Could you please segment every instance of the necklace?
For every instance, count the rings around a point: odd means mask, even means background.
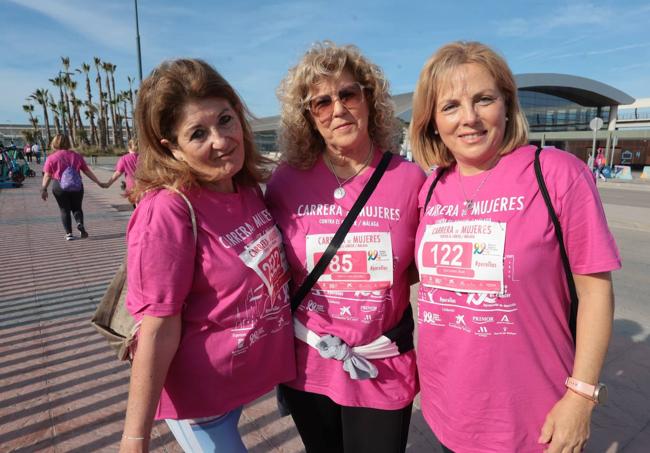
[[[361,167],[351,176],[342,181],[341,181],[336,173],[330,160],[326,153],[324,154],[324,158],[327,165],[329,169],[335,177],[337,182],[338,186],[333,193],[335,199],[339,200],[345,197],[346,193],[345,188],[341,187],[355,177],[364,169],[366,168],[370,161],[372,154],[373,148],[371,143],[369,151],[365,161]]]
[[[480,190],[491,174],[492,167],[486,171],[486,174],[472,194],[472,196],[468,197],[463,186],[462,181],[460,169],[458,169],[458,174],[459,184],[464,197],[462,216],[465,216],[473,211],[475,199]]]

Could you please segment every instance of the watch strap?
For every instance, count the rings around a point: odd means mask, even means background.
[[[595,400],[595,395],[596,385],[589,384],[572,377],[567,377],[565,383],[566,387],[592,400]]]

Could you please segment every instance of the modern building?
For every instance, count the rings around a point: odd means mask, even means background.
[[[564,74],[544,73],[531,73],[515,75],[522,108],[529,122],[531,143],[556,146],[573,153],[585,160],[591,151],[595,134],[596,146],[605,149],[610,163],[640,165],[650,164],[650,99],[636,101],[629,95],[611,86],[592,79]],[[273,116],[252,121],[252,126],[258,145],[262,151],[271,152],[277,151],[277,132],[280,126],[280,116]],[[394,96],[397,117],[407,126],[412,114],[412,92]],[[597,117],[602,118],[604,126],[594,133],[590,128],[590,121]]]
[[[542,145],[552,145],[573,153],[585,160],[591,152],[595,137],[596,146],[605,149],[609,164],[650,165],[650,98],[636,100],[627,94],[611,86],[589,78],[553,73],[530,73],[515,75],[518,87],[520,103],[529,122],[531,143]],[[271,116],[252,120],[251,124],[257,145],[262,152],[271,153],[278,151],[277,134],[280,127],[280,116]],[[412,93],[403,93],[393,97],[396,108],[396,115],[407,129],[412,113]],[[19,146],[22,142],[21,129],[31,129],[30,125],[0,125],[0,141],[8,145],[12,140]],[[590,128],[590,121],[597,117],[603,119],[603,127],[594,133]]]

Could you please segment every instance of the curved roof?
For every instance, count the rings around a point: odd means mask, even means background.
[[[588,78],[556,73],[526,73],[514,75],[518,90],[538,92],[552,95],[564,98],[583,106],[600,107],[633,104],[635,99],[623,92],[609,85]],[[410,122],[412,111],[412,101],[413,91],[393,96],[396,116],[406,122]],[[280,125],[280,116],[274,116],[252,120],[251,124],[254,132],[270,131],[277,130]]]
[[[516,84],[519,90],[539,92],[561,97],[572,101],[584,106],[606,106],[630,104],[634,102],[634,98],[611,86],[592,79],[564,74],[552,73],[526,73],[515,75]]]

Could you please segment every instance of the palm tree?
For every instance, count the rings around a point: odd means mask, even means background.
[[[59,134],[61,133],[61,129],[59,119],[59,106],[54,100],[53,96],[50,93],[48,100],[48,104],[53,113],[56,133]]]
[[[29,103],[22,105],[22,108],[25,113],[26,112],[29,116],[30,123],[33,117],[34,108],[33,104]]]
[[[73,120],[77,134],[84,128],[80,113],[80,106],[84,103],[76,97],[75,93],[77,86],[77,82],[69,78],[68,85],[69,90],[70,88],[70,93],[72,108],[72,112]]]
[[[97,146],[98,144],[97,127],[94,125],[93,120],[98,111],[97,107],[93,104],[86,101],[84,105],[86,109],[84,113],[86,118],[88,119],[91,125],[91,141],[94,146]]]
[[[114,75],[117,67],[115,64],[111,64],[110,72],[113,97],[115,104],[114,111],[115,109],[116,114],[117,136],[118,140],[116,144],[121,147],[124,147],[124,144],[122,128],[122,122],[119,116],[121,116],[119,112],[119,102],[118,95],[116,91],[115,84],[115,80]]]
[[[34,138],[33,132],[29,130],[25,129],[24,129],[22,130],[21,131],[21,135],[23,136],[25,143],[34,143],[36,140]]]
[[[62,79],[64,96],[67,114],[63,116],[66,117],[69,130],[72,144],[74,147],[76,144],[76,136],[77,134],[75,120],[71,106],[70,97],[68,91],[69,86],[71,81],[69,69],[70,69],[70,57],[61,57],[62,64],[63,68],[63,81]]]
[[[60,119],[63,126],[63,133],[66,133],[66,108],[64,100],[63,87],[63,79],[59,74],[59,76],[49,80],[54,86],[59,88],[59,93],[60,97],[57,106],[57,113],[60,112]]]
[[[107,149],[107,126],[105,114],[102,88],[100,67],[101,65],[101,61],[98,57],[94,57],[94,63],[96,70],[97,75],[96,80],[99,92],[99,137],[100,145],[101,149]]]
[[[112,70],[113,65],[109,62],[102,63],[102,67],[105,73],[106,80],[106,90],[108,94],[108,102],[113,130],[113,142],[116,146],[118,142],[117,135],[117,128],[113,98],[114,98],[111,89],[109,74]]]
[[[129,86],[128,95],[128,99],[130,103],[130,109],[132,121],[134,121],[134,92],[132,88],[132,85],[134,81],[134,79],[129,76],[127,76],[127,78]],[[132,122],[134,128],[135,130],[135,124],[136,123]]]
[[[34,117],[33,112],[34,114],[34,105],[30,103],[22,105],[23,110],[29,115],[29,121],[32,125],[34,138],[37,139],[38,137],[39,132],[38,127],[38,118]]]
[[[46,129],[47,143],[50,143],[51,139],[51,132],[49,123],[48,104],[48,96],[49,94],[47,89],[37,89],[29,98],[34,100],[40,104],[43,110],[43,116]]]
[[[129,96],[129,91],[122,91],[118,94],[118,98],[123,104],[123,114],[127,135],[127,140],[131,140],[132,135],[131,130],[129,126],[129,120],[127,108],[127,103]]]
[[[77,125],[77,132],[79,140],[84,144],[89,145],[88,136],[85,129],[81,116],[81,108],[84,104],[83,101],[75,97],[74,97],[72,101],[74,115],[76,119]]]
[[[86,91],[87,99],[84,104],[86,107],[86,112],[85,114],[89,121],[91,133],[91,142],[94,146],[98,146],[97,131],[94,121],[94,118],[96,109],[89,107],[92,106],[92,96],[91,89],[89,73],[92,66],[84,62],[79,70],[77,69],[78,72],[83,72],[85,76],[86,86]]]

